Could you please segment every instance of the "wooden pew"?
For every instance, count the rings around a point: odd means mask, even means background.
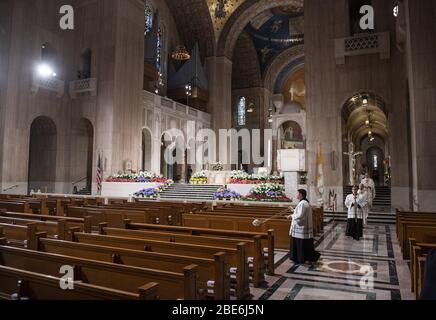
[[[238,244],[236,249],[227,248],[216,246],[210,246],[187,244],[150,240],[132,238],[108,236],[104,235],[89,234],[74,232],[73,237],[74,242],[128,249],[178,255],[190,257],[195,257],[212,259],[214,255],[220,252],[226,253],[225,258],[227,267],[232,271],[236,268],[236,283],[235,294],[238,299],[244,299],[250,296],[248,267],[246,249],[246,243],[242,242]],[[231,276],[234,273],[230,272]]]
[[[224,238],[205,236],[197,236],[181,234],[177,233],[139,230],[132,230],[102,227],[99,234],[119,237],[134,238],[139,239],[163,241],[167,242],[211,246],[213,247],[217,245],[227,248],[235,249],[241,241],[240,239]],[[265,271],[265,267],[264,256],[260,236],[255,236],[251,239],[247,239],[243,242],[247,244],[246,248],[248,257],[247,262],[252,265],[253,281],[255,287],[259,287],[266,284],[264,275]]]
[[[210,297],[216,300],[230,300],[230,290],[229,275],[226,271],[225,262],[225,253],[221,252],[215,254],[213,259],[190,257],[175,255],[118,248],[103,246],[63,241],[38,237],[38,251],[64,255],[119,264],[179,273],[183,272],[185,266],[194,264],[198,266],[198,283],[200,296]]]
[[[290,224],[289,220],[279,219],[273,219],[263,224],[259,228],[252,225],[254,219],[252,217],[236,216],[203,215],[199,214],[184,214],[182,218],[183,220],[183,226],[188,227],[211,228],[216,229],[255,232],[266,232],[269,230],[274,230],[274,248],[289,250],[290,238],[289,236]]]
[[[412,238],[419,242],[429,242],[431,243],[436,242],[436,223],[431,224],[427,222],[407,222],[402,225],[401,248],[402,246],[403,258],[406,260],[410,258],[410,254],[409,239]]]
[[[149,283],[139,288],[137,293],[132,293],[93,285],[80,282],[74,282],[74,290],[64,290],[60,288],[60,278],[4,266],[0,265],[0,299],[11,300],[92,300],[155,300],[158,287],[157,283]]]
[[[73,223],[83,224],[84,222],[84,218],[77,218],[58,216],[41,215],[37,214],[21,213],[13,212],[9,212],[5,210],[0,210],[0,216],[13,218],[26,219],[38,221],[49,221],[56,222],[60,220],[62,220]]]
[[[274,263],[274,255],[275,251],[274,244],[274,230],[270,230],[266,233],[256,232],[252,232],[236,231],[216,229],[175,226],[149,224],[133,223],[128,220],[120,220],[114,227],[135,230],[144,230],[166,232],[196,236],[200,236],[224,238],[238,239],[240,241],[252,240],[255,236],[261,238],[263,252],[266,257],[265,264],[266,262],[267,273],[270,275],[274,275],[275,270]]]
[[[123,219],[129,219],[134,222],[142,223],[171,224],[173,217],[168,211],[160,210],[156,208],[150,209],[143,208],[115,209],[102,208],[92,207],[94,208],[86,207],[69,207],[68,212],[68,217],[83,218],[86,216],[92,217],[92,225],[97,227],[99,223],[106,222],[110,225],[112,225],[112,221],[118,221],[120,217]]]
[[[410,246],[410,266],[411,276],[412,292],[415,292],[417,298],[419,297],[423,286],[424,280],[424,271],[423,264],[425,263],[425,255],[432,249],[436,249],[436,242],[432,243],[427,243],[415,241],[417,240],[413,238],[409,238]],[[419,259],[423,257],[424,259]]]
[[[5,266],[53,276],[58,276],[62,266],[69,265],[75,267],[74,272],[74,280],[81,280],[90,284],[106,287],[133,293],[137,293],[139,288],[150,282],[159,283],[157,294],[160,299],[167,300],[183,299],[190,300],[197,300],[197,265],[191,265],[184,268],[184,273],[177,273],[122,265],[66,256],[33,251],[25,249],[5,246],[0,246],[0,258],[1,264]]]
[[[8,211],[19,212],[25,212],[29,213],[30,212],[30,208],[28,202],[22,201],[0,200],[0,209],[4,209]]]

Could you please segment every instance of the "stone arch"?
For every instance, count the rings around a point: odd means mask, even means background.
[[[55,192],[56,174],[57,149],[58,131],[55,123],[51,118],[44,116],[40,116],[34,119],[30,127],[29,142],[28,175],[28,191],[38,191],[51,193]]]
[[[276,84],[276,81],[283,70],[290,66],[295,66],[290,70],[295,70],[295,68],[302,67],[302,64],[304,64],[304,45],[299,45],[297,46],[291,47],[285,50],[275,57],[268,66],[264,73],[263,80],[264,87],[270,90],[270,92],[273,92]]]
[[[149,128],[145,127],[144,127],[141,134],[142,138],[142,170],[145,171],[151,171],[152,167],[152,132]]]
[[[234,48],[237,40],[242,31],[252,19],[256,17],[260,13],[266,10],[281,6],[293,5],[303,7],[303,0],[277,0],[273,1],[269,0],[249,0],[251,1],[246,1],[238,7],[229,19],[222,31],[218,42],[216,56],[225,56],[230,59],[232,58]]]
[[[74,124],[72,133],[71,146],[71,179],[73,183],[72,189],[78,191],[82,190],[89,194],[91,193],[93,178],[94,147],[94,127],[91,121],[86,118],[82,118]]]

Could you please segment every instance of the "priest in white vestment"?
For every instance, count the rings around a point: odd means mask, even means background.
[[[292,222],[290,231],[291,241],[290,259],[297,264],[314,263],[318,261],[320,257],[320,253],[314,250],[314,241],[312,209],[308,200],[307,199],[307,191],[300,189],[297,194],[297,199],[299,202],[292,215],[288,217]]]
[[[363,211],[363,224],[366,225],[367,223],[368,218],[370,210],[370,202],[369,197],[370,197],[364,185],[362,184],[360,184],[358,194],[359,195],[363,196],[366,199],[367,203],[362,209]]]
[[[375,184],[374,181],[370,176],[368,172],[366,172],[365,177],[361,182],[361,184],[363,184],[365,188],[368,193],[369,197],[369,204],[370,208],[372,208],[373,202],[376,196]]]
[[[364,213],[363,209],[368,203],[367,199],[362,195],[358,195],[358,187],[354,186],[352,190],[352,194],[348,195],[345,201],[345,205],[348,210],[348,217],[346,231],[346,235],[352,237],[356,240],[360,240],[361,237],[363,237],[363,221]]]

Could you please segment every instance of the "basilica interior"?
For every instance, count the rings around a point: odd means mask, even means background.
[[[221,299],[286,300],[416,300],[423,291],[425,258],[436,245],[436,174],[433,166],[436,161],[436,0],[72,0],[68,29],[61,28],[63,0],[0,0],[0,299],[29,294],[1,286],[14,277],[6,267],[25,268],[13,262],[35,259],[25,253],[33,247],[49,254],[73,255],[68,239],[84,246],[116,246],[110,236],[138,238],[130,229],[141,230],[153,240],[152,232],[175,232],[167,226],[211,229],[198,234],[206,247],[208,237],[215,237],[229,258],[236,250],[230,239],[218,240],[221,229],[257,234],[262,241],[247,240],[248,267],[252,272],[245,285],[240,277],[244,266],[238,265],[234,289],[227,293],[215,278],[213,292]],[[295,193],[303,188],[313,208],[314,247],[322,254],[317,265],[297,264],[289,259],[289,229],[292,223],[283,218],[283,210],[298,203]],[[360,242],[346,237],[347,207],[344,200],[366,177],[375,184]],[[250,139],[258,129],[261,139],[246,151],[239,143],[224,159],[236,157],[236,164],[212,160],[211,139],[195,140],[206,128],[218,135],[219,130],[246,131]],[[160,288],[146,287],[139,298],[157,290],[161,299],[188,298],[185,279],[185,296],[169,295],[171,285],[147,275]],[[176,138],[167,138],[169,130],[176,130],[199,155],[190,163],[188,150],[170,149]],[[137,249],[133,243],[113,255],[112,264],[129,264],[127,256]],[[373,28],[362,29],[362,6],[373,10]],[[269,246],[260,266],[249,244]],[[49,289],[44,288],[34,294],[35,299],[50,299]],[[25,223],[44,215],[53,216],[45,226],[43,216],[32,228]],[[96,297],[126,298],[120,294],[94,292]],[[263,161],[258,163],[250,156],[258,145]],[[150,263],[140,267],[159,268],[158,262],[143,256]],[[134,292],[116,283],[100,286]],[[219,272],[201,265],[197,274]],[[266,220],[256,229],[251,216]],[[187,236],[170,242],[194,243]],[[216,195],[220,186],[233,195]],[[138,201],[156,193],[155,201]],[[165,160],[172,155],[180,159],[172,164]],[[269,228],[276,232],[271,245]],[[17,251],[20,241],[24,241],[24,251]],[[44,274],[45,269],[23,270]],[[29,231],[14,230],[16,223]],[[362,276],[372,278],[362,286]],[[229,205],[224,198],[238,198]],[[268,194],[258,189],[265,184]],[[175,251],[181,261],[185,254]],[[188,297],[200,298],[199,292]]]

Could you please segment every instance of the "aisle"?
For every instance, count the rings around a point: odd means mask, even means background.
[[[344,232],[345,224],[332,224],[326,226],[324,235],[316,240],[317,250],[323,254],[317,266],[301,265],[294,265],[287,257],[287,252],[278,252],[275,257],[276,265],[276,276],[266,276],[270,286],[268,289],[252,288],[254,299],[267,300],[372,300],[408,300],[415,299],[410,291],[410,273],[407,263],[402,260],[400,250],[396,239],[394,226],[388,225],[371,225],[366,227],[364,231],[364,239],[358,242],[345,236]]]

